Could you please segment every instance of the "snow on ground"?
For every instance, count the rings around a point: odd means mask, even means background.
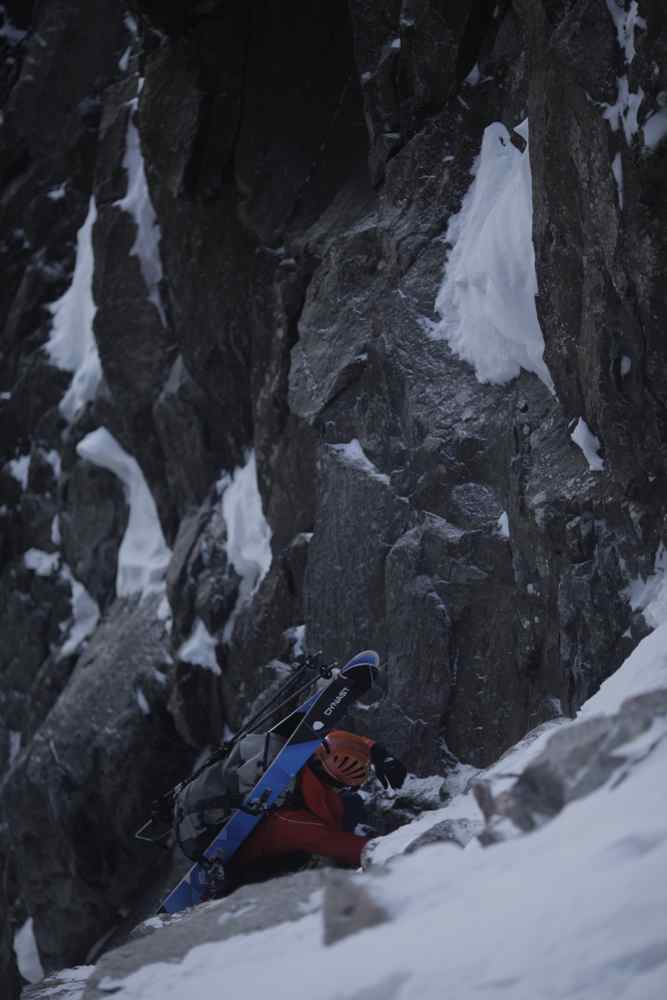
[[[496,122],[485,128],[480,154],[473,169],[474,179],[458,214],[450,219],[446,239],[452,246],[435,306],[442,319],[432,329],[432,336],[446,339],[456,354],[474,367],[480,382],[504,383],[519,375],[522,368],[535,373],[552,392],[553,383],[543,358],[544,342],[535,307],[537,284],[532,236],[532,188],[528,148],[522,153],[512,144],[509,132],[503,124]],[[528,141],[528,125],[526,120],[515,131]]]
[[[180,647],[177,654],[178,659],[191,664],[198,665],[210,670],[216,674],[221,674],[221,670],[217,660],[216,651],[216,640],[209,632],[204,622],[199,617],[195,622],[190,636]]]
[[[134,120],[138,103],[138,97],[131,102],[127,128],[126,145],[123,166],[127,174],[127,192],[124,198],[116,202],[116,206],[130,214],[136,226],[136,235],[130,254],[138,257],[149,300],[155,305],[164,327],[166,322],[160,289],[163,273],[159,249],[160,237],[160,230],[150,196],[146,177],[139,133]],[[139,81],[140,92],[143,81]]]
[[[584,419],[580,417],[574,430],[570,435],[572,441],[580,448],[589,466],[589,469],[594,472],[603,471],[604,467],[604,460],[599,456],[600,445],[600,441],[590,430]]]
[[[155,503],[139,466],[135,459],[122,448],[106,428],[100,428],[85,437],[77,446],[77,452],[83,458],[114,473],[122,481],[129,510],[128,524],[119,550],[116,583],[117,597],[123,597],[139,594],[143,597],[152,594],[164,592],[166,571],[171,554],[163,535]]]
[[[222,509],[227,529],[226,553],[230,563],[241,578],[237,603],[225,626],[224,639],[230,641],[236,618],[241,609],[250,599],[269,570],[272,562],[271,539],[271,530],[264,516],[257,478],[256,458],[254,450],[247,455],[246,464],[242,467],[235,469],[231,477],[225,474],[218,485],[222,496]]]
[[[377,468],[366,455],[358,439],[352,439],[349,443],[333,445],[329,446],[333,452],[339,455],[344,462],[356,468],[377,480],[384,483],[389,484],[390,480],[386,474],[380,473]]]
[[[69,289],[54,303],[48,306],[53,318],[52,330],[46,348],[51,364],[73,373],[71,384],[60,404],[60,411],[70,424],[83,406],[95,398],[101,375],[101,367],[93,330],[93,323],[96,311],[92,290],[94,259],[92,243],[92,231],[96,216],[95,199],[91,198],[88,215],[78,234],[75,268]]]
[[[433,845],[409,856],[395,857],[378,875],[357,876],[390,916],[388,922],[324,947],[321,914],[309,914],[299,921],[193,948],[182,962],[148,964],[122,981],[103,981],[118,1000],[206,1000],[218,994],[222,982],[230,996],[241,992],[246,1000],[316,995],[321,1000],[440,1000],[444,995],[460,1000],[664,1000],[667,983],[667,909],[664,903],[664,874],[667,869],[667,726],[657,722],[649,738],[625,748],[634,762],[624,778],[572,803],[537,831],[484,849],[473,839],[464,850],[450,844]],[[619,671],[587,705],[583,715],[616,710],[622,698],[667,683],[667,624],[647,637]],[[557,719],[540,727],[484,774],[490,780],[507,780],[538,754],[556,727],[578,723]],[[466,794],[455,797],[440,815],[469,817],[474,800]],[[415,835],[443,816],[431,813],[392,836]]]

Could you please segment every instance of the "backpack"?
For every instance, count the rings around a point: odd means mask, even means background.
[[[254,786],[286,742],[274,734],[250,733],[238,742],[225,760],[213,760],[209,766],[204,766],[192,781],[188,781],[174,796],[174,828],[176,840],[184,854],[193,861],[201,861],[203,853],[234,810],[241,806],[247,794]],[[280,805],[292,789],[288,788],[275,805]]]

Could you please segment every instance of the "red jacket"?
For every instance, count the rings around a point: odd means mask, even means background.
[[[326,857],[342,864],[356,867],[360,865],[361,852],[369,839],[343,830],[344,805],[340,796],[334,788],[325,784],[309,767],[305,767],[299,776],[297,787],[304,804],[304,808],[282,807],[268,814],[259,824],[253,833],[235,854],[232,863],[234,870],[250,865],[256,860],[301,852]]]

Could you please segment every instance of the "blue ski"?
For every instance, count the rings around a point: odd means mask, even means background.
[[[260,822],[264,814],[279,798],[321,743],[322,739],[360,696],[370,689],[376,678],[379,666],[379,656],[375,651],[366,650],[353,657],[323,689],[308,698],[298,709],[272,728],[270,732],[287,737],[287,742],[273,760],[262,777],[248,794],[240,808],[234,811],[204,853],[206,859],[225,864]],[[159,912],[175,913],[201,902],[207,891],[206,865],[197,862],[165,899]]]

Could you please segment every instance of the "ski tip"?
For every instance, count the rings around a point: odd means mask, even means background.
[[[350,660],[346,663],[342,670],[345,671],[353,667],[365,665],[374,668],[378,668],[380,663],[380,658],[378,653],[373,650],[365,650],[358,653]]]
[[[353,657],[341,670],[341,674],[351,680],[356,692],[360,695],[371,689],[376,680],[380,661],[379,654],[373,650],[364,650]]]

